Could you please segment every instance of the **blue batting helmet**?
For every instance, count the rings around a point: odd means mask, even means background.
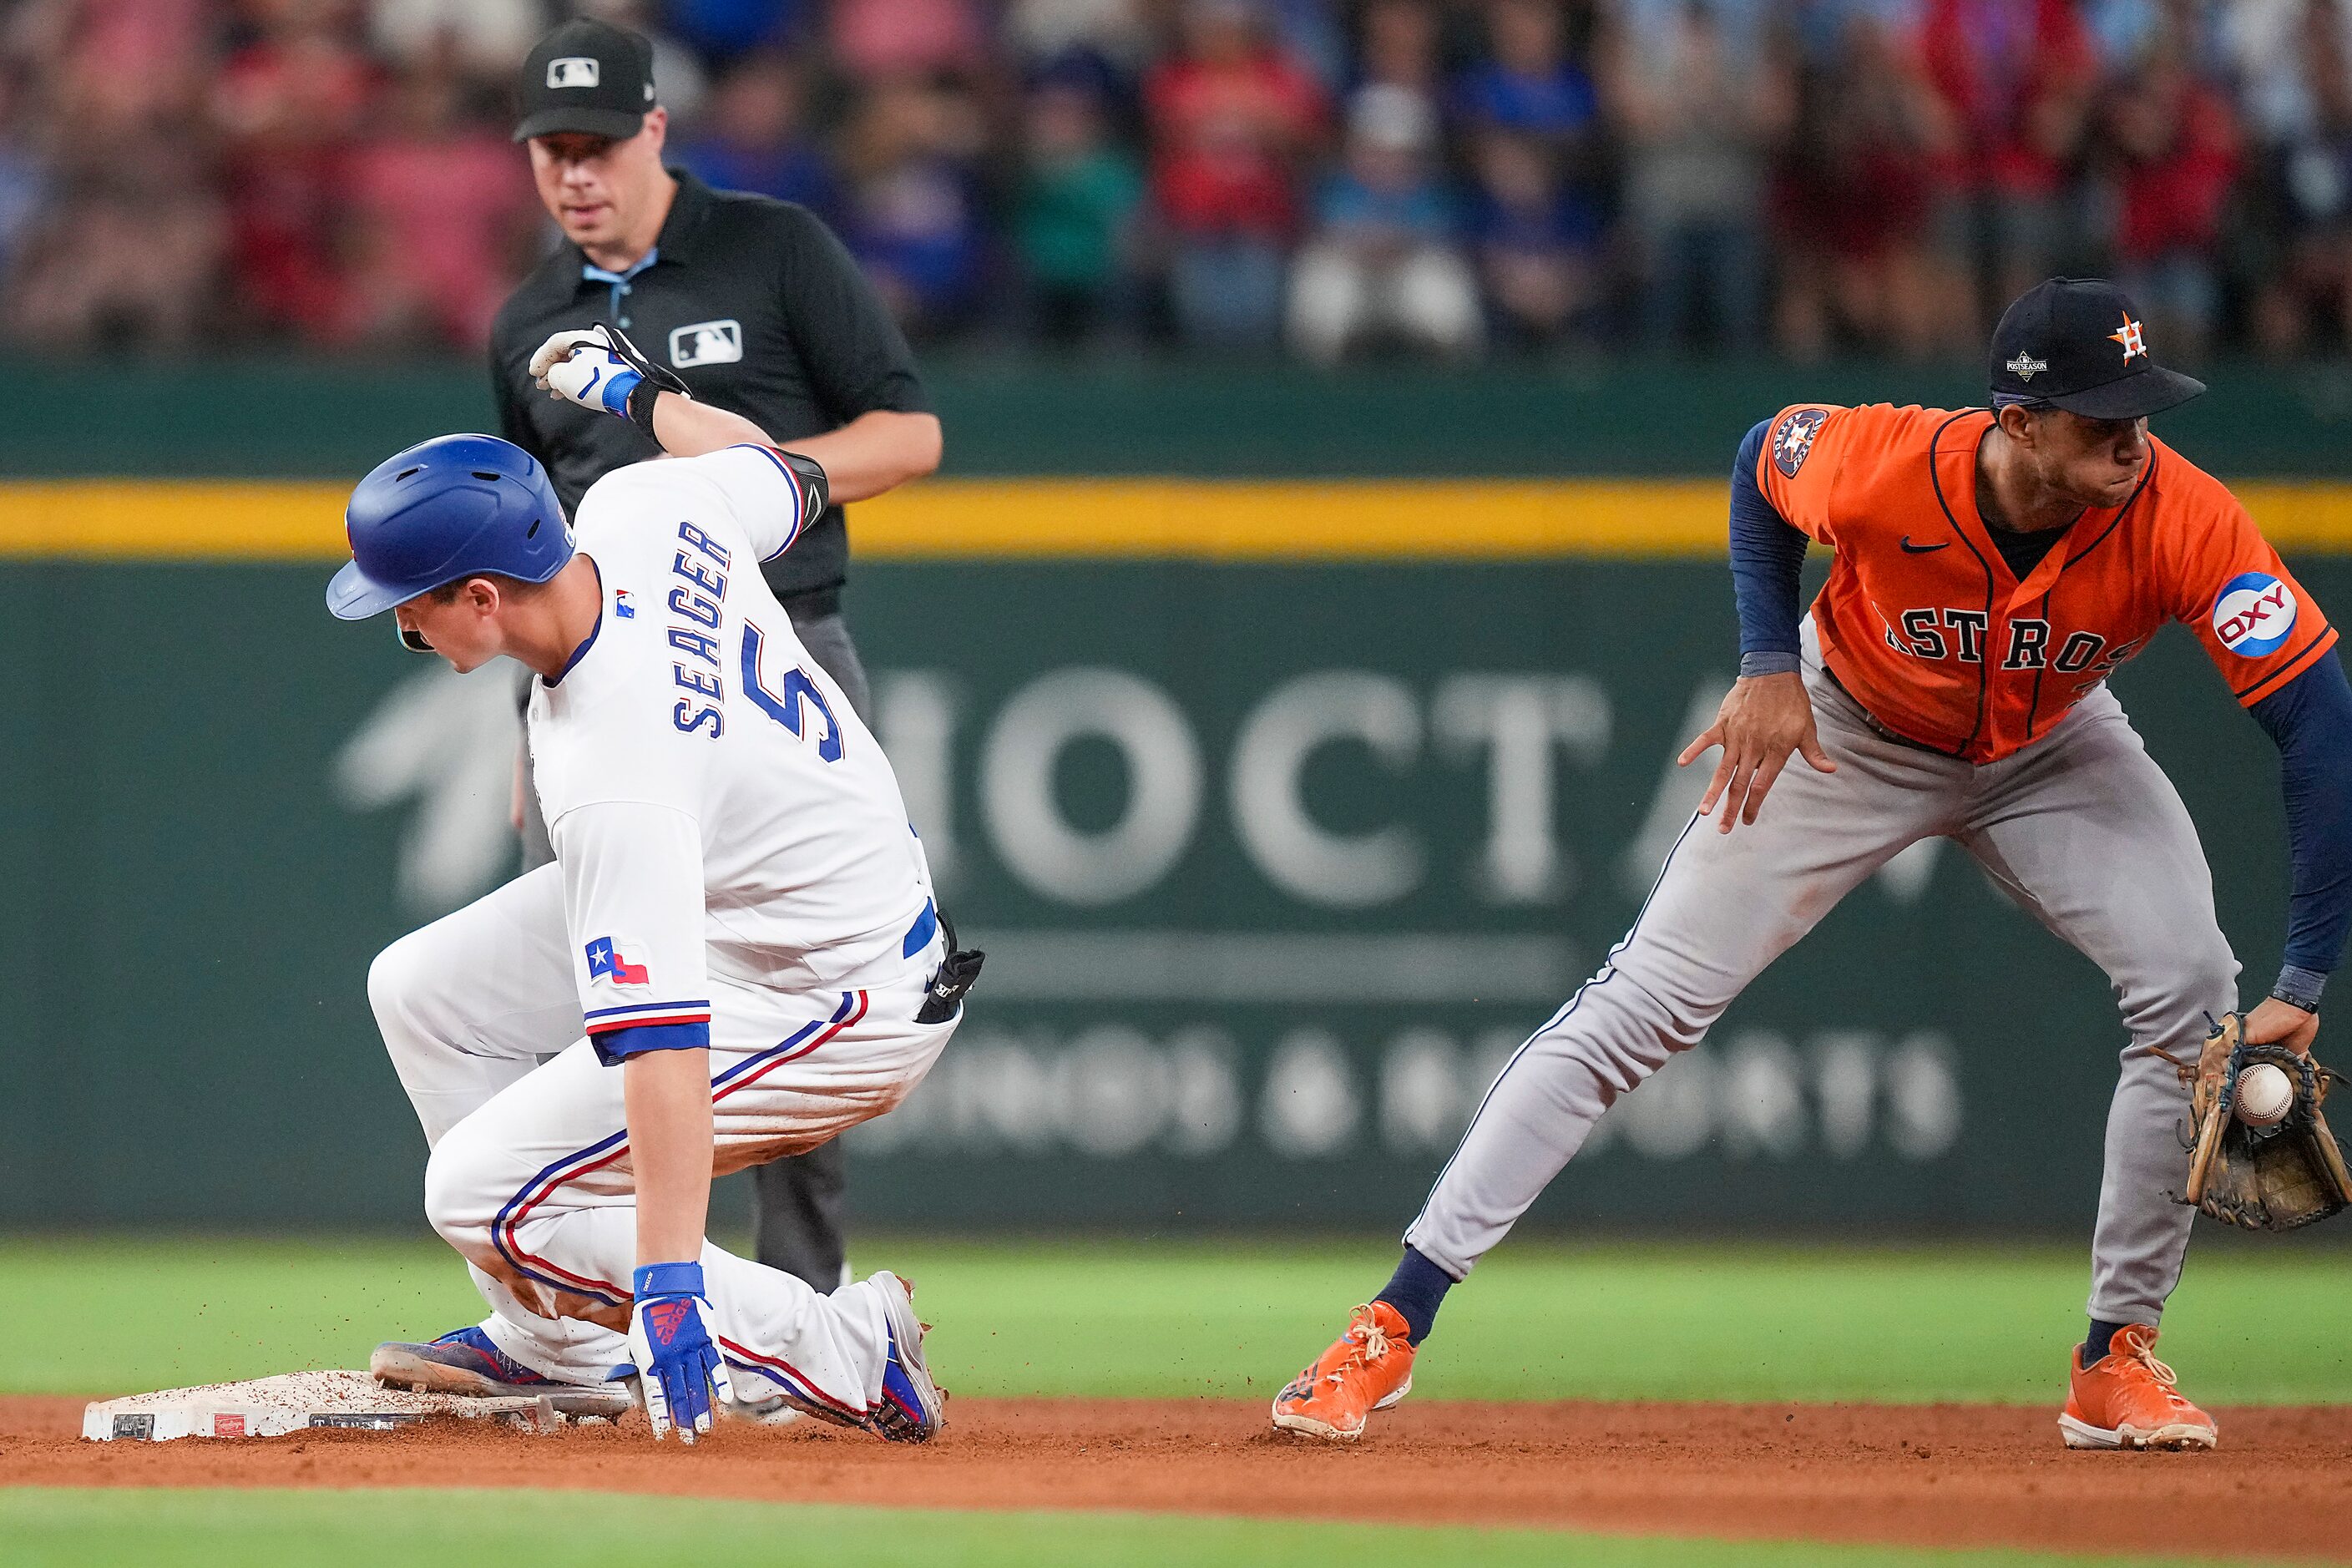
[[[356,486],[346,510],[347,533],[354,559],[335,574],[326,592],[327,607],[338,618],[354,620],[373,616],[430,590],[474,575],[493,574],[538,584],[551,578],[574,554],[573,539],[545,468],[514,443],[485,434],[443,436],[408,448],[380,463]]]

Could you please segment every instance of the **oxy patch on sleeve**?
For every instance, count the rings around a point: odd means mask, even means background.
[[[2210,613],[2210,624],[2217,641],[2228,651],[2244,658],[2259,658],[2275,652],[2285,644],[2295,625],[2299,607],[2293,589],[2283,579],[2263,571],[2240,573],[2224,584],[2217,595]]]

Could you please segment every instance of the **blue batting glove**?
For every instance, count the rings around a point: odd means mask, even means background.
[[[702,1269],[697,1261],[643,1266],[633,1276],[635,1300],[627,1342],[633,1363],[614,1369],[611,1377],[638,1376],[643,1401],[657,1440],[675,1426],[682,1441],[691,1445],[697,1434],[712,1428],[716,1402],[733,1398],[728,1372],[709,1330]]]

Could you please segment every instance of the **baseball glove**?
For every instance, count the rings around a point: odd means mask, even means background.
[[[2194,1065],[2181,1068],[2181,1077],[2193,1085],[2192,1110],[2197,1132],[2186,1187],[2180,1200],[2225,1223],[2253,1229],[2284,1230],[2316,1222],[2352,1204],[2352,1179],[2341,1150],[2320,1111],[2335,1073],[2282,1045],[2244,1043],[2242,1016],[2231,1012],[2213,1026]],[[2234,1113],[2239,1075],[2260,1062],[2284,1071],[2294,1095],[2284,1119],[2268,1127],[2248,1127]]]

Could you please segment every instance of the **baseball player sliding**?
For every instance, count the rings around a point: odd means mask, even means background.
[[[2015,901],[2106,971],[2129,1035],[2107,1121],[2086,1340],[2074,1352],[2063,1438],[2073,1447],[2213,1447],[2218,1431],[2152,1352],[2162,1307],[2179,1277],[2193,1211],[2183,1205],[2189,1096],[2177,1066],[2194,1063],[2211,1018],[2235,1009],[2238,964],[2215,920],[2210,875],[2189,816],[2105,682],[2168,619],[2186,623],[2281,752],[2294,882],[2284,966],[2273,990],[2244,1018],[2244,1038],[2307,1051],[2352,910],[2352,700],[2329,623],[2224,487],[2147,432],[2147,417],[2201,393],[2201,384],[2157,365],[2137,310],[2108,283],[2054,279],[2012,304],[1991,345],[1992,410],[1794,405],[1749,431],[1734,469],[1729,538],[1742,645],[1741,679],[1680,762],[1721,749],[1713,777],[1633,925],[1599,973],[1510,1058],[1406,1237],[1395,1277],[1273,1405],[1277,1428],[1344,1440],[1403,1395],[1441,1302],[1575,1153],[1600,1115],[1680,1050],[1696,1045],[1748,983],[1864,879],[1922,837],[1955,839]],[[1810,541],[1836,552],[1830,577],[1801,629],[1799,569]]]
[[[513,444],[488,436],[446,436],[394,455],[359,483],[346,514],[353,556],[327,590],[329,609],[345,620],[392,611],[404,642],[467,672],[503,654],[534,671],[528,733],[557,859],[392,945],[372,965],[369,999],[431,1148],[425,1198],[432,1224],[467,1259],[492,1315],[428,1344],[384,1344],[372,1366],[386,1383],[468,1394],[531,1392],[635,1373],[656,1435],[708,1430],[717,1401],[795,1409],[905,1442],[927,1440],[942,1420],[907,1284],[887,1271],[830,1293],[709,1245],[703,1233],[712,1176],[812,1147],[894,1106],[919,1082],[954,1030],[979,955],[954,952],[890,766],[831,678],[807,656],[758,570],[825,509],[825,476],[739,416],[693,401],[621,338],[599,329],[551,337],[531,367],[553,395],[635,421],[676,458],[619,468],[590,488],[568,528],[545,469]]]

